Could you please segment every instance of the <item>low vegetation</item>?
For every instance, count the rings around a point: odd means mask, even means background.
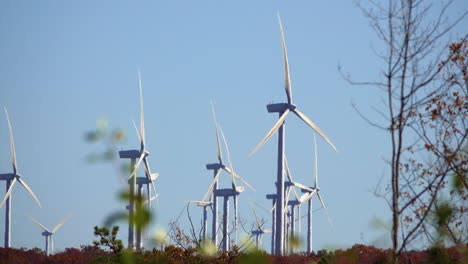
[[[83,246],[79,249],[73,248],[68,248],[63,251],[47,257],[44,251],[37,248],[31,249],[0,248],[0,263],[29,264],[46,264],[65,263],[70,264],[107,263],[141,263],[145,264],[168,263],[262,263],[292,263],[296,264],[307,263],[341,263],[345,264],[358,263],[392,263],[392,253],[390,249],[385,250],[361,244],[357,244],[346,250],[339,249],[334,251],[321,250],[311,254],[301,253],[283,257],[274,257],[262,251],[241,252],[235,248],[229,252],[217,254],[213,256],[207,256],[201,253],[202,249],[190,248],[185,249],[171,245],[165,247],[162,251],[157,249],[135,252],[124,250],[116,251],[110,248],[103,249],[96,243],[92,246]],[[436,247],[421,251],[402,252],[399,258],[399,263],[403,264],[410,263],[468,263],[468,245],[447,248],[440,248]]]

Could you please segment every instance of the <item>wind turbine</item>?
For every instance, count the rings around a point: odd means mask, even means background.
[[[30,217],[32,221],[33,221],[43,230],[42,234],[45,238],[45,249],[47,257],[49,254],[49,252],[54,252],[54,244],[53,235],[69,218],[73,215],[69,215],[52,229],[51,231],[48,229],[43,225],[36,220],[34,218]],[[50,240],[51,247],[51,251],[49,251],[49,242]]]
[[[18,172],[18,168],[17,163],[13,132],[8,113],[6,107],[4,108],[7,119],[9,129],[10,139],[10,148],[12,160],[13,173],[0,174],[0,180],[6,180],[6,194],[3,200],[0,204],[0,209],[6,202],[5,228],[4,247],[9,249],[11,241],[11,211],[12,203],[11,205],[12,197],[12,192],[14,184],[18,182],[27,190],[36,201],[41,208],[41,205],[38,199],[31,189],[21,177],[21,176]]]
[[[314,136],[314,145],[315,159],[314,164],[315,162],[314,179],[314,187],[310,187],[314,190],[312,192],[308,189],[302,189],[302,192],[308,195],[308,197],[304,200],[308,201],[308,211],[307,215],[308,219],[307,230],[307,251],[308,253],[312,252],[312,199],[315,193],[317,195],[324,209],[328,219],[328,220],[331,226],[332,222],[322,197],[321,198],[318,182],[318,160],[317,147],[315,135]]]
[[[235,180],[236,178],[253,190],[254,190],[252,186],[235,173],[233,168],[229,150],[224,134],[221,128],[220,129],[221,135],[223,139],[225,145],[230,167],[227,167],[222,164],[222,169],[230,173],[231,177],[231,188],[222,189],[218,189],[214,190],[214,186],[217,185],[220,173],[217,174],[204,197],[203,200],[206,200],[207,197],[212,194],[214,198],[219,197],[223,197],[223,229],[222,227],[223,234],[222,245],[223,251],[229,251],[228,217],[229,219],[229,208],[228,204],[230,196],[233,196],[234,210],[234,224],[235,240],[237,243],[237,231],[238,227],[237,206],[238,208],[237,199],[238,195],[246,189],[242,186],[237,186]]]
[[[213,240],[214,244],[217,245],[217,236],[218,222],[217,217],[218,213],[217,202],[217,197],[224,197],[225,203],[229,200],[229,196],[233,196],[234,204],[234,211],[235,217],[234,226],[236,237],[236,243],[237,241],[237,195],[244,190],[242,186],[236,187],[235,184],[235,179],[238,179],[247,186],[253,190],[253,187],[244,180],[238,175],[234,171],[232,168],[232,164],[228,147],[227,142],[222,131],[219,127],[216,118],[216,114],[214,109],[213,104],[211,104],[215,129],[217,148],[218,163],[209,164],[205,165],[208,170],[214,170],[214,179],[207,192],[202,200],[206,201],[211,194],[211,198],[212,196],[213,212],[212,232]],[[222,169],[231,175],[232,190],[235,190],[234,193],[228,192],[217,192],[218,182]],[[230,167],[226,167],[223,162],[221,145],[219,135],[220,129],[222,135],[228,157]],[[228,207],[226,207],[225,212],[228,212]],[[223,239],[227,236],[223,233]],[[226,224],[223,219],[223,224]],[[231,195],[224,196],[228,194]],[[224,212],[223,215],[224,218]]]
[[[202,232],[202,241],[205,241],[207,237],[207,207],[211,206],[213,202],[209,201],[185,201],[188,203],[192,203],[197,205],[198,206],[203,208],[203,213]]]
[[[332,148],[336,150],[336,148],[333,144],[317,125],[313,122],[304,114],[298,110],[296,105],[293,104],[292,93],[287,53],[283,28],[279,14],[278,17],[280,27],[282,42],[284,69],[285,87],[287,98],[287,103],[280,103],[267,105],[268,112],[273,113],[279,113],[279,119],[267,134],[248,156],[251,156],[259,149],[278,131],[278,147],[277,170],[277,182],[276,186],[277,190],[276,222],[275,235],[275,255],[279,256],[284,254],[284,199],[285,189],[283,167],[285,140],[284,131],[285,133],[285,120],[289,113],[293,112],[296,115],[302,120],[324,139]]]
[[[256,248],[259,249],[261,248],[262,235],[266,233],[269,233],[273,231],[270,229],[263,229],[263,222],[261,223],[256,213],[255,209],[252,208],[255,217],[257,228],[256,230],[252,230],[251,232],[252,236],[255,236]]]
[[[217,151],[218,163],[207,164],[206,166],[207,170],[213,170],[214,176],[214,180],[212,190],[216,190],[218,186],[218,179],[217,181],[218,176],[225,167],[223,163],[221,146],[219,136],[219,131],[218,124],[216,118],[216,114],[214,108],[213,103],[211,103],[214,124],[215,126],[215,131],[217,147]],[[218,201],[217,196],[213,195],[211,196],[213,212],[212,219],[212,238],[214,245],[217,245],[217,241],[218,219]],[[208,199],[206,194],[203,199],[204,200]]]
[[[296,232],[295,226],[296,218],[294,209],[297,207],[298,211],[299,221],[299,232],[300,230],[300,205],[309,199],[308,194],[304,194],[300,197],[299,197],[295,188],[299,188],[302,190],[306,190],[310,192],[314,192],[314,189],[293,180],[292,175],[290,171],[286,157],[285,156],[284,163],[285,171],[289,181],[285,182],[285,185],[287,189],[286,192],[285,207],[289,206],[291,207],[290,216],[291,216],[290,227],[291,235],[294,236]],[[295,200],[289,200],[290,195],[292,191],[294,195]]]
[[[147,193],[148,199],[142,204],[143,206],[147,204],[149,209],[149,213],[151,214],[151,208],[152,210],[151,201],[157,198],[160,194],[156,194],[156,190],[154,185],[154,181],[159,177],[159,173],[151,173],[146,157],[144,157],[145,170],[146,174],[145,177],[136,177],[137,195],[138,199],[143,200],[143,185],[146,185],[147,189]],[[138,250],[143,248],[142,234],[142,230],[140,228],[136,228],[136,247]],[[142,142],[142,136],[145,136],[138,129],[134,121],[133,122],[139,141]],[[152,184],[154,189],[155,195],[151,196],[150,188],[150,184]]]
[[[145,126],[144,121],[144,112],[143,97],[140,70],[138,73],[139,81],[140,103],[140,130],[137,129],[137,134],[139,134],[140,146],[140,150],[127,150],[119,151],[119,157],[123,159],[130,159],[131,163],[130,167],[132,171],[128,179],[130,199],[129,210],[129,220],[128,243],[128,248],[134,248],[135,240],[135,224],[133,220],[135,212],[135,187],[137,184],[137,179],[136,174],[138,169],[142,162],[143,162],[146,174],[147,184],[146,182],[149,202],[149,208],[151,208],[151,200],[150,183],[155,194],[157,193],[153,180],[158,177],[158,174],[152,174],[150,170],[149,163],[146,157],[150,154],[146,148]],[[137,236],[141,237],[141,230],[136,230]],[[136,245],[138,249],[141,247],[141,240]],[[137,158],[139,161],[135,164]]]
[[[138,194],[137,198],[142,200],[142,207],[143,207],[151,203],[151,201],[158,198],[160,194],[157,194],[148,199],[143,200],[141,193],[142,187],[144,184],[148,184],[148,182],[147,178],[143,177],[137,177]],[[143,244],[142,231],[138,229],[136,233],[136,244],[139,249],[143,248]],[[130,204],[129,204],[127,205],[126,206],[126,211],[127,209],[130,213]],[[146,236],[150,237],[151,235],[149,229],[148,231],[148,235]],[[151,212],[151,208],[149,211]],[[149,239],[144,239],[147,240]]]

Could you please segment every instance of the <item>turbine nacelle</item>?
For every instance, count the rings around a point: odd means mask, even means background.
[[[310,193],[313,192],[308,189],[301,188],[301,192],[304,193]],[[308,187],[311,189],[315,192],[319,192],[319,188],[317,187]]]
[[[214,195],[218,197],[223,197],[236,196],[240,194],[243,191],[244,187],[240,188],[241,186],[237,187],[236,188],[236,189],[229,188],[221,189],[217,189],[213,191]]]
[[[277,103],[275,104],[271,104],[267,105],[267,111],[270,113],[280,112],[281,113],[288,109],[291,111],[295,110],[297,108],[296,105],[287,103]]]
[[[124,159],[125,158],[129,159],[134,158],[136,159],[140,157],[141,156],[140,151],[141,150],[121,150],[123,151],[119,151],[119,157]]]
[[[264,229],[266,230],[255,230],[251,231],[251,234],[254,235],[262,235],[266,233],[270,233],[273,232],[269,229]]]
[[[121,150],[123,151],[119,151],[119,157],[122,158],[126,158],[130,159],[132,158],[137,159],[141,157],[145,158],[145,157],[149,156],[150,152],[146,150],[143,150],[144,155],[142,155],[142,151],[140,150]]]
[[[222,164],[218,163],[210,163],[212,164],[207,164],[206,166],[207,170],[214,170],[223,169],[226,167]]]
[[[11,173],[7,173],[5,174],[0,174],[0,180],[10,180],[16,177],[20,177],[20,175],[18,174]]]
[[[41,235],[45,236],[49,236],[53,235],[53,233],[45,231],[41,233],[43,234]]]
[[[195,204],[200,207],[204,207],[211,206],[212,204],[212,202],[210,201],[186,201],[184,202],[191,203]]]

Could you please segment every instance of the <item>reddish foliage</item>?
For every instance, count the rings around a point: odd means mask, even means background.
[[[391,263],[392,257],[392,252],[390,249],[386,250],[360,244],[357,244],[350,248],[345,250],[340,249],[333,251],[320,250],[317,254],[308,254],[304,253],[281,257],[274,257],[261,252],[257,252],[246,254],[237,252],[236,250],[225,253],[220,253],[217,257],[205,258],[199,255],[196,249],[191,248],[185,249],[179,247],[171,246],[166,247],[164,251],[155,250],[131,254],[134,263],[184,263],[274,263],[295,264],[318,263],[352,264],[357,263]],[[93,246],[82,246],[81,249],[69,248],[62,252],[46,257],[43,251],[39,249],[25,250],[27,249],[8,249],[0,248],[0,264],[6,263],[11,264],[44,264],[65,263],[69,264],[102,263],[120,263],[123,257]],[[413,251],[403,252],[399,258],[399,263],[403,264],[430,263],[468,263],[468,245],[448,248],[435,248],[423,251]]]

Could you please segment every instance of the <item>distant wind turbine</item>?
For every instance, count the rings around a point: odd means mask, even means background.
[[[280,103],[267,105],[268,112],[273,113],[279,113],[279,119],[260,142],[249,155],[250,157],[258,150],[278,131],[278,148],[277,171],[277,179],[276,183],[277,191],[276,221],[275,236],[275,255],[279,256],[284,254],[284,207],[285,189],[283,167],[285,140],[284,134],[285,128],[285,120],[289,113],[293,112],[296,115],[324,139],[332,148],[336,150],[336,148],[333,144],[317,125],[313,122],[304,114],[298,110],[296,105],[293,105],[291,84],[288,59],[283,27],[278,13],[278,18],[280,27],[282,42],[284,69],[285,87],[287,98],[287,103]]]
[[[147,181],[145,184],[147,185],[147,193],[149,201],[149,207],[151,211],[151,198],[150,183],[156,196],[156,189],[153,181],[158,177],[158,174],[151,173],[147,157],[150,153],[146,148],[145,125],[144,120],[144,114],[143,97],[141,79],[141,75],[138,71],[139,82],[140,102],[140,130],[137,129],[137,134],[139,134],[140,146],[140,150],[127,150],[119,151],[119,157],[123,159],[131,159],[131,173],[128,179],[129,185],[130,200],[129,209],[129,218],[128,245],[129,248],[135,248],[135,231],[140,239],[142,230],[135,230],[135,223],[134,224],[135,205],[134,201],[135,195],[135,187],[137,184],[137,180],[136,173],[142,162],[144,165],[145,173]],[[142,247],[141,240],[139,240],[136,246],[138,250]],[[137,158],[138,162],[135,164]]]
[[[209,201],[187,201],[185,202],[195,204],[198,206],[203,208],[203,214],[202,231],[202,235],[201,240],[204,241],[207,239],[207,208],[211,206],[213,202]]]
[[[232,168],[232,163],[228,147],[227,142],[222,131],[219,127],[216,118],[215,110],[214,109],[213,104],[211,104],[212,108],[213,118],[215,126],[217,149],[218,163],[211,164],[207,164],[206,166],[208,170],[214,170],[214,179],[207,192],[202,200],[206,201],[210,195],[212,197],[213,209],[212,233],[214,244],[217,245],[217,216],[218,212],[217,205],[217,197],[224,197],[226,203],[228,200],[229,196],[233,196],[234,204],[234,213],[235,215],[234,228],[236,236],[235,240],[237,243],[237,195],[244,190],[242,186],[236,187],[235,179],[238,179],[247,186],[253,190],[253,187],[244,180],[238,175],[234,171]],[[231,175],[232,190],[235,190],[233,194],[231,191],[227,192],[217,192],[218,182],[222,169]],[[231,167],[226,167],[224,163],[222,157],[222,150],[219,136],[219,132],[221,132],[225,146],[228,157],[229,165]],[[226,207],[225,212],[228,212],[228,207]],[[223,239],[227,236],[223,233]],[[226,224],[223,219],[223,224]],[[227,233],[227,226],[226,231]],[[223,215],[224,218],[224,212]]]
[[[302,192],[308,195],[308,197],[304,200],[308,201],[308,210],[307,217],[308,215],[307,234],[307,251],[308,253],[312,252],[312,209],[313,211],[312,204],[312,199],[315,193],[317,195],[324,209],[328,219],[330,225],[332,225],[332,222],[322,197],[321,198],[318,182],[318,162],[317,145],[315,135],[314,136],[314,143],[315,149],[314,147],[315,156],[314,183],[314,187],[310,187],[314,190],[312,192],[308,189],[302,189]]]
[[[252,207],[256,222],[256,227],[257,229],[251,231],[252,236],[256,236],[255,237],[256,248],[259,249],[261,248],[262,236],[263,234],[272,232],[272,230],[270,229],[264,229],[263,227],[264,223],[261,223],[258,217],[254,208],[253,209]]]
[[[17,164],[15,146],[13,132],[8,113],[6,107],[4,108],[7,119],[9,129],[10,137],[10,147],[12,162],[13,169],[13,173],[0,174],[0,180],[6,180],[6,194],[3,200],[0,204],[0,209],[6,202],[5,228],[4,247],[9,249],[11,241],[11,212],[12,192],[14,184],[18,182],[28,191],[38,204],[40,208],[41,205],[38,199],[31,189],[21,177],[21,176],[18,172],[18,168]]]
[[[234,224],[235,242],[237,242],[238,217],[237,212],[238,211],[237,206],[237,196],[246,189],[242,186],[237,186],[235,179],[239,179],[243,183],[253,190],[253,187],[238,175],[235,173],[233,168],[229,150],[224,134],[220,127],[220,131],[225,145],[230,167],[222,166],[221,168],[231,174],[231,188],[213,190],[215,185],[217,185],[220,174],[218,173],[209,188],[203,200],[205,200],[210,194],[214,195],[214,200],[217,197],[223,197],[223,226],[222,230],[223,234],[222,243],[222,251],[229,251],[229,234],[228,229],[229,207],[228,205],[229,201],[229,197],[232,196],[234,205]]]
[[[51,231],[48,229],[43,225],[33,218],[31,216],[31,220],[35,222],[43,231],[42,234],[45,238],[45,247],[46,255],[48,256],[49,254],[54,252],[54,245],[53,234],[73,215],[69,215],[52,229]],[[49,243],[50,241],[51,249],[52,250],[49,250]]]
[[[207,164],[206,166],[207,170],[213,170],[215,180],[212,185],[213,185],[211,192],[217,189],[218,185],[218,179],[217,181],[218,176],[225,167],[223,163],[222,156],[222,151],[219,136],[219,131],[218,124],[216,119],[216,115],[213,104],[212,102],[211,104],[213,119],[215,127],[215,131],[217,147],[217,153],[218,163]],[[211,195],[212,205],[213,210],[212,221],[212,238],[214,245],[217,245],[218,218],[218,200],[215,195]],[[211,193],[209,191],[202,200],[207,200],[208,196],[207,195]]]

